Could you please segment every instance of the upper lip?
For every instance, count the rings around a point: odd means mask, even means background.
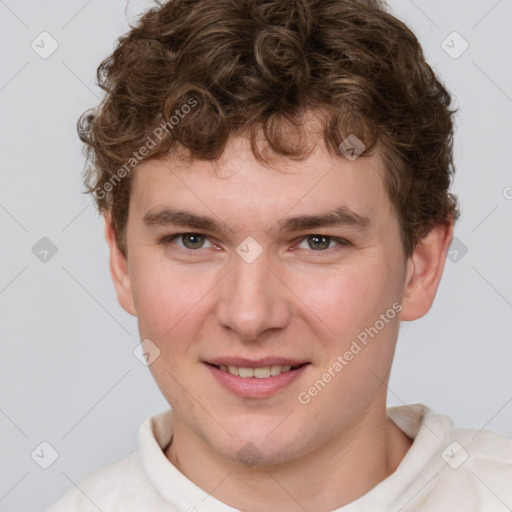
[[[298,366],[309,362],[308,361],[297,359],[293,359],[282,357],[270,357],[272,356],[256,359],[250,359],[238,357],[233,357],[221,357],[205,360],[205,362],[216,366],[223,365],[250,368],[255,368],[275,365],[286,366]]]

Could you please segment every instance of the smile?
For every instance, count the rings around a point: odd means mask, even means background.
[[[294,361],[272,358],[255,361],[237,358],[227,358],[213,361],[204,362],[205,366],[218,384],[226,390],[240,397],[258,399],[268,398],[291,385],[312,365],[308,362]]]
[[[303,365],[297,365],[293,366],[289,365],[275,365],[251,368],[252,367],[240,367],[232,365],[220,365],[216,367],[222,371],[230,373],[230,374],[244,378],[257,378],[262,379],[271,377],[275,377],[283,373],[285,373],[298,368]]]

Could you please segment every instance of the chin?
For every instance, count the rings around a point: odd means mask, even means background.
[[[219,447],[217,451],[222,457],[242,465],[249,468],[255,466],[259,468],[266,467],[268,468],[286,463],[292,461],[301,455],[297,450],[297,443],[290,442],[290,438],[284,443],[269,442],[267,438],[240,441],[236,440],[228,446]]]
[[[224,432],[221,438],[203,438],[216,452],[224,458],[251,467],[256,465],[260,467],[273,466],[289,462],[305,454],[315,447],[309,447],[308,439],[304,438],[303,430],[295,424],[284,426],[285,421],[281,426],[282,417],[277,422],[275,416],[262,422],[248,422],[246,417],[242,425],[230,422],[226,425],[226,429],[234,434],[232,438]]]

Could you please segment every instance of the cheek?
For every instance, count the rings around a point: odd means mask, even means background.
[[[201,314],[201,307],[214,283],[208,276],[178,265],[169,265],[154,262],[152,265],[148,258],[146,261],[137,267],[134,283],[132,287],[137,309],[138,324],[142,335],[151,339],[158,340],[168,346],[167,341],[177,337],[183,340],[188,340],[185,330],[193,332],[200,322],[193,320]]]
[[[319,311],[321,320],[316,320],[315,325],[320,326],[324,324],[329,326],[329,335],[318,335],[324,347],[324,356],[319,361],[319,366],[308,383],[310,387],[302,390],[302,399],[309,401],[303,413],[318,418],[327,432],[333,425],[341,425],[353,418],[354,414],[361,412],[377,393],[385,393],[386,389],[383,383],[387,380],[392,361],[399,323],[398,314],[392,306],[397,302],[386,278],[377,279],[372,274],[354,272],[325,285],[325,294],[317,299],[315,310]],[[381,320],[381,315],[385,315],[385,320]]]
[[[188,365],[196,360],[198,348],[193,342],[198,339],[200,331],[210,308],[208,292],[216,282],[213,278],[211,283],[206,274],[202,275],[178,265],[150,263],[147,257],[144,263],[137,270],[134,290],[134,294],[137,298],[137,320],[141,340],[150,339],[158,348],[160,352],[149,368],[160,390],[172,407],[181,410],[185,407],[191,415],[195,405],[183,391],[184,387],[189,388],[198,376],[188,370]],[[202,390],[198,389],[195,396],[202,401]]]
[[[329,269],[323,268],[314,273],[306,275],[299,272],[289,278],[294,290],[299,298],[298,304],[302,304],[303,311],[324,333],[344,338],[353,334],[379,318],[379,314],[384,312],[394,301],[394,292],[390,284],[392,280],[391,271],[383,268],[376,258],[357,264],[347,265]]]

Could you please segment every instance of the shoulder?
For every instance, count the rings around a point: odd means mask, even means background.
[[[165,478],[164,486],[176,479],[176,471],[171,471],[173,467],[162,454],[162,448],[167,445],[172,436],[172,418],[170,408],[146,419],[139,428],[139,449],[119,461],[96,470],[77,483],[71,482],[72,488],[45,512],[104,512],[140,512],[144,510],[155,512],[174,510],[169,502],[164,500],[157,489],[161,479]],[[162,477],[162,471],[166,476]]]
[[[398,499],[404,512],[412,511],[435,512],[442,510],[473,512],[496,512],[512,510],[512,440],[489,430],[456,427],[448,416],[435,413],[423,404],[413,404],[388,409],[388,414],[408,436],[414,440],[412,445],[395,474],[389,479],[393,485],[386,488],[389,493],[399,493]]]
[[[433,474],[431,491],[425,494],[426,504],[430,501],[435,502],[449,503],[453,510],[464,510],[468,512],[490,512],[507,511],[512,508],[512,440],[492,431],[460,428],[452,426],[449,430],[449,434],[445,440],[438,455],[440,461],[437,474]]]
[[[452,425],[448,433],[446,444],[441,454],[446,467],[454,471],[462,467],[476,475],[478,470],[483,475],[491,475],[497,472],[512,476],[512,439],[506,437],[490,430],[481,429],[459,428]],[[508,484],[512,484],[512,480],[508,480]],[[512,485],[508,486],[512,492]]]
[[[477,480],[488,479],[491,486],[495,484],[497,488],[501,487],[500,482],[506,483],[507,496],[512,499],[512,440],[497,433],[487,430],[453,428],[451,432],[452,440],[443,453],[443,457],[451,469],[455,470],[460,467],[472,473]],[[450,463],[454,458],[456,463]]]
[[[100,510],[107,512],[121,509],[126,512],[134,510],[157,510],[159,498],[146,476],[139,451],[135,451],[124,459],[96,470],[77,483],[45,512],[96,512]]]

